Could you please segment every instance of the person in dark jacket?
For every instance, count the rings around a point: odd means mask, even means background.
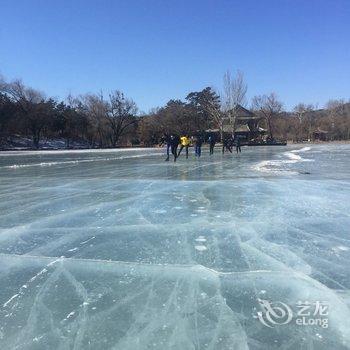
[[[210,154],[211,156],[214,152],[214,149],[216,141],[216,138],[214,134],[210,134],[208,138],[209,146]]]
[[[196,135],[196,136],[194,140],[195,150],[195,155],[196,157],[200,157],[201,155],[201,149],[203,141],[203,139],[201,135],[200,134]]]
[[[241,153],[241,141],[239,137],[238,137],[236,141],[236,151],[237,153]]]
[[[174,162],[176,162],[177,156],[177,149],[180,142],[180,139],[178,135],[173,134],[171,135],[170,136],[171,153],[173,154],[174,158]]]
[[[223,140],[223,142],[222,153],[224,153],[226,149],[227,150],[231,153],[232,153],[232,137],[225,137]]]
[[[166,157],[165,161],[169,161],[171,145],[171,138],[169,134],[165,133],[162,137],[160,142],[160,146],[166,145],[167,159]]]

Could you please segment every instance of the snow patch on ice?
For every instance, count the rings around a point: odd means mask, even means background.
[[[310,147],[303,147],[305,148],[288,151],[281,154],[288,159],[266,160],[262,161],[252,166],[252,169],[256,171],[261,172],[273,174],[277,174],[296,175],[300,172],[285,168],[285,165],[294,164],[300,162],[309,162],[313,160],[301,157],[298,153],[302,153],[307,151],[311,149]]]
[[[307,147],[309,146],[305,147],[304,147],[300,149],[290,151],[293,153],[301,153],[311,150],[311,147]]]
[[[195,249],[199,251],[203,251],[207,250],[207,247],[203,245],[197,245],[196,244]]]
[[[155,210],[154,213],[159,214],[163,214],[167,213],[167,210],[163,209],[157,209],[159,210]]]
[[[74,317],[75,311],[73,311],[69,313],[66,317],[66,319],[68,319],[72,317],[73,315]]]
[[[345,246],[335,246],[337,247],[333,247],[332,250],[337,251],[349,251],[350,249],[350,248],[349,248]]]

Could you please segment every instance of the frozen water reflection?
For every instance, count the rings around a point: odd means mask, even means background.
[[[204,155],[201,160],[180,158],[176,164],[163,162],[162,150],[79,151],[75,152],[8,152],[0,155],[0,349],[278,349],[348,349],[350,342],[349,304],[350,272],[349,212],[350,170],[348,163],[350,147],[346,145],[318,146],[307,147],[297,146],[244,149],[241,155]],[[298,301],[326,301],[329,305],[329,327],[299,326],[294,322],[269,328],[260,323],[255,315],[261,308],[260,299],[289,304],[295,314]]]

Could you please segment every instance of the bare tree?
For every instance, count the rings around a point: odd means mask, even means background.
[[[277,96],[274,92],[269,95],[261,95],[253,97],[252,102],[252,109],[263,115],[267,122],[269,133],[270,138],[273,139],[273,124],[272,119],[282,112],[283,103],[279,101]]]
[[[108,124],[112,132],[111,137],[112,146],[116,147],[119,139],[129,128],[137,122],[136,115],[137,111],[137,107],[135,102],[131,99],[126,98],[121,91],[116,90],[109,95],[108,112],[106,116]]]
[[[54,104],[52,99],[47,100],[42,92],[26,86],[23,84],[21,80],[15,80],[9,83],[1,79],[0,85],[1,91],[9,97],[19,108],[19,110],[22,115],[25,127],[31,135],[34,147],[38,149],[43,130],[50,122],[50,113]]]
[[[293,111],[296,116],[298,119],[298,128],[299,130],[295,133],[300,136],[298,137],[303,137],[304,131],[306,129],[307,138],[310,140],[312,135],[312,113],[315,109],[315,108],[312,104],[308,104],[300,103],[294,107]]]
[[[99,95],[95,94],[88,94],[80,98],[82,103],[84,112],[85,112],[89,122],[90,128],[88,137],[89,143],[91,147],[95,147],[96,139],[100,148],[106,145],[105,143],[107,126],[106,125],[106,116],[108,112],[108,104],[104,100],[102,94]]]
[[[6,81],[0,79],[0,87],[1,91],[10,97],[13,101],[18,103],[23,106],[27,103],[38,103],[45,99],[45,95],[41,92],[32,88],[27,87],[23,84],[21,80],[15,80],[7,84]]]
[[[222,100],[223,106],[223,110],[226,112],[231,110],[237,105],[246,106],[247,102],[246,97],[247,89],[247,85],[244,80],[244,74],[239,69],[233,79],[229,70],[224,74],[223,81],[223,87],[224,91]]]
[[[221,107],[224,112],[227,112],[233,108],[232,95],[232,83],[231,74],[229,70],[227,70],[224,75],[223,78],[223,92],[221,98],[222,105]]]
[[[342,99],[330,99],[326,104],[326,108],[328,109],[329,113],[330,120],[331,126],[330,124],[331,130],[331,135],[332,139],[340,132],[338,131],[337,133],[337,130],[336,119],[340,119],[344,117],[345,115],[345,101]]]
[[[247,85],[244,80],[244,74],[239,69],[233,79],[229,70],[227,70],[223,78],[223,85],[222,108],[224,115],[221,117],[224,118],[225,114],[228,115],[230,122],[232,126],[232,132],[234,133],[236,121],[236,106],[239,105],[245,106],[247,102],[246,97],[247,89]]]
[[[336,117],[342,117],[345,113],[345,101],[342,99],[331,99],[326,103],[326,107],[328,110],[332,119],[333,119]]]
[[[10,131],[11,126],[14,127],[14,130],[18,130],[18,126],[14,124],[11,124],[11,122],[14,118],[14,116],[16,112],[16,107],[6,95],[0,92],[0,145],[7,135],[7,132]]]
[[[346,103],[344,99],[330,99],[326,104],[326,108],[331,111],[332,110],[338,111],[342,111],[344,109],[345,103]]]

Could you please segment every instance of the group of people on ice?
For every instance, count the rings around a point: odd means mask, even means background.
[[[173,134],[164,134],[161,139],[160,146],[166,145],[166,150],[167,156],[166,161],[169,161],[170,157],[170,154],[172,154],[175,162],[185,148],[186,159],[188,159],[189,153],[189,147],[194,145],[195,155],[198,159],[201,155],[202,146],[205,141],[209,144],[209,153],[210,155],[214,154],[214,149],[217,142],[217,138],[215,134],[210,134],[206,137],[202,136],[201,134],[197,134],[191,137],[187,134],[180,136]],[[233,137],[224,137],[222,144],[222,154],[226,150],[232,153],[233,147],[236,147],[236,151],[237,153],[241,152],[241,142],[239,138],[233,139]]]

